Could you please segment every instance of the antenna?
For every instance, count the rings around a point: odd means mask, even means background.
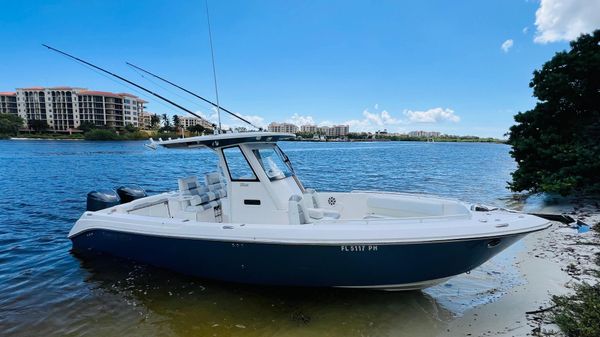
[[[210,19],[208,5],[208,0],[205,0],[205,3],[207,19],[209,39],[211,53],[212,63],[213,75],[214,83],[216,98],[216,104],[218,120],[218,133],[221,133],[221,125],[220,110],[218,90],[216,71],[215,62],[214,52],[212,40],[212,36],[210,23]]]
[[[140,85],[129,80],[123,77],[104,69],[91,63],[79,58],[57,49],[49,46],[45,44],[41,44],[45,47],[49,49],[65,56],[79,62],[87,65],[119,79],[144,91],[172,105],[196,117],[203,118],[190,110],[162,96],[156,93],[145,88]]]
[[[164,82],[189,94],[217,108],[217,104],[191,91],[160,76],[140,67],[129,62],[126,62],[127,65],[134,68]],[[255,125],[246,119],[240,116],[221,106],[220,105],[220,110],[221,110],[238,119],[246,123],[260,131],[263,129]]]

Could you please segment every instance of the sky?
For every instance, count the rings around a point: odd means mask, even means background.
[[[352,1],[208,0],[220,104],[262,126],[274,121],[301,124],[349,124],[351,131],[372,131],[406,132],[417,130],[438,131],[449,134],[503,137],[513,123],[513,114],[533,108],[536,101],[529,86],[533,71],[539,68],[557,52],[569,48],[568,41],[600,27],[600,0]],[[100,74],[42,47],[45,43],[97,64],[153,90],[214,121],[217,115],[209,105],[138,73],[124,63],[129,62],[150,70],[213,101],[215,96],[205,1],[30,0],[26,1],[0,0],[0,91],[12,91],[16,88],[38,86],[72,86],[104,91],[129,92],[147,100],[150,112],[185,115],[185,113],[146,94]],[[244,124],[222,115],[222,124],[235,127]]]

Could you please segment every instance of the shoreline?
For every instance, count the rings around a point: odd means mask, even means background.
[[[566,225],[555,223],[547,230],[532,234],[523,239],[525,246],[518,254],[514,263],[522,275],[524,283],[515,287],[496,301],[470,309],[461,316],[449,321],[446,333],[455,336],[562,336],[558,327],[550,322],[548,309],[551,305],[552,295],[565,295],[573,293],[573,286],[582,282],[597,284],[600,280],[589,272],[595,265],[593,260],[600,251],[600,235],[593,230],[583,233],[578,233],[577,229],[570,228]],[[563,203],[524,205],[524,211],[550,213],[566,213],[592,226],[600,222],[600,208],[597,201],[564,200]]]
[[[506,144],[505,142],[499,141],[498,142],[492,141],[472,141],[450,140],[442,140],[433,142],[429,142],[425,140],[408,140],[373,139],[369,140],[332,140],[328,141],[312,140],[289,140],[295,142],[320,143],[370,143],[393,142],[412,142],[431,143],[433,144],[438,143],[462,143],[485,144]],[[151,137],[140,139],[112,139],[108,140],[88,139],[83,138],[39,137],[9,137],[4,139],[5,140],[25,141],[30,140],[41,140],[54,141],[58,140],[81,141],[142,141],[147,140]]]
[[[26,141],[33,140],[37,140],[35,141],[42,140],[57,140],[78,141],[82,141],[86,139],[82,138],[48,138],[20,137],[11,137],[7,139],[9,140]]]

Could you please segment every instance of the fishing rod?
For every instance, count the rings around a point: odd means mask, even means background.
[[[196,117],[203,119],[205,119],[188,109],[168,99],[129,80],[123,77],[102,68],[84,60],[52,47],[45,44],[41,44],[45,47],[60,54],[94,68],[119,79],[144,91],[172,105]]]
[[[219,105],[195,93],[172,82],[162,77],[140,67],[133,64],[127,61],[126,64],[134,68],[154,77],[179,89],[215,107],[216,107],[232,116],[237,118],[257,129],[262,130],[258,127],[242,117]]]

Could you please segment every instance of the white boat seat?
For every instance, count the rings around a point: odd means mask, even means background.
[[[292,195],[289,199],[288,204],[288,208],[289,224],[306,224],[311,223],[307,208],[305,206],[302,201],[302,197],[298,195]]]
[[[340,219],[340,213],[335,210],[323,208],[320,207],[320,203],[317,194],[316,190],[312,189],[306,189],[302,197],[304,205],[308,211],[309,217],[316,220],[325,219]]]
[[[189,176],[191,177],[182,178],[178,179],[178,184],[181,195],[192,195],[197,194],[197,190],[199,186],[198,180],[196,176]]]
[[[189,200],[189,206],[185,207],[185,211],[192,212],[203,211],[215,208],[216,207],[221,206],[221,199],[227,196],[226,186],[223,182],[219,173],[210,173],[205,176],[206,185],[199,183],[196,176],[192,176],[185,178],[179,179],[178,184],[179,184],[180,194],[187,197],[192,196]]]
[[[317,193],[315,189],[312,189],[308,188],[310,189],[305,189],[303,198],[305,202],[306,207],[319,208],[320,208],[320,204],[318,198]]]
[[[339,219],[341,215],[338,211],[328,209],[318,208],[307,208],[308,212],[310,218],[318,220],[323,219],[330,220]]]

